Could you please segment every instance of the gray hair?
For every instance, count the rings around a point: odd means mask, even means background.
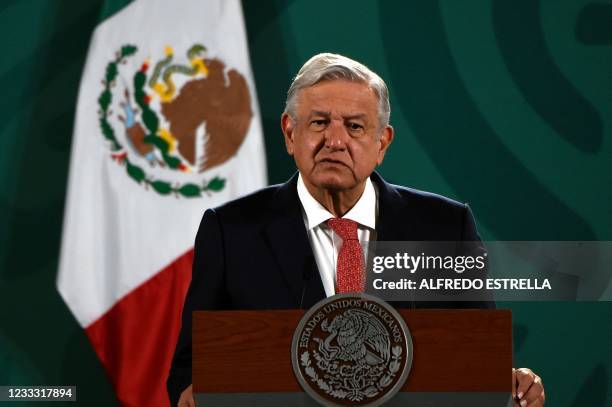
[[[381,77],[362,64],[347,57],[338,54],[326,53],[322,53],[314,56],[305,63],[295,77],[287,93],[286,103],[284,113],[289,114],[294,120],[296,111],[297,98],[299,91],[323,81],[340,79],[365,83],[373,90],[378,100],[378,116],[380,129],[389,124],[390,110],[390,106],[388,90],[387,86]]]

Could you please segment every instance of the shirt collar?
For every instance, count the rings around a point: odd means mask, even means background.
[[[376,192],[370,178],[368,178],[362,195],[357,202],[342,218],[352,220],[363,226],[373,229],[375,229],[376,219],[376,205],[377,201]],[[300,173],[297,185],[297,192],[306,216],[307,226],[309,230],[334,217],[330,212],[313,197],[307,189]]]

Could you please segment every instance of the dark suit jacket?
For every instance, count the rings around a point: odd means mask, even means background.
[[[202,219],[196,238],[192,279],[185,302],[182,319],[182,327],[167,384],[171,401],[175,407],[181,392],[191,383],[191,330],[192,312],[196,310],[243,309],[279,309],[308,308],[326,297],[306,231],[297,190],[297,173],[287,183],[269,187],[214,209],[207,210]],[[374,172],[371,177],[378,190],[378,216],[376,228],[378,241],[474,241],[479,239],[473,217],[468,206],[438,195],[389,184]],[[432,304],[417,303],[416,307],[457,308],[490,307],[491,303]],[[415,307],[414,303],[393,304],[400,307]]]

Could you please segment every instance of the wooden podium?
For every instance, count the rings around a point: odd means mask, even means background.
[[[511,312],[507,310],[398,310],[406,322],[412,336],[414,354],[411,371],[405,384],[397,395],[384,405],[400,405],[455,406],[470,405],[505,406],[510,405],[512,357],[512,333]],[[238,403],[250,405],[317,405],[303,391],[293,373],[290,355],[292,336],[305,310],[283,310],[279,311],[200,311],[193,314],[193,383],[197,401],[202,405],[234,405]]]

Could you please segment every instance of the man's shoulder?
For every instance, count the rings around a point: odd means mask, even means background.
[[[385,223],[390,218],[394,220],[388,224],[388,229],[406,229],[401,233],[394,237],[398,240],[429,240],[434,241],[443,240],[452,241],[476,239],[476,232],[471,212],[467,205],[447,197],[434,193],[397,185],[386,184],[382,189],[379,210],[380,215],[385,217]]]
[[[224,220],[240,220],[249,219],[257,221],[268,217],[276,212],[280,202],[285,194],[283,190],[287,188],[287,184],[278,184],[263,188],[249,194],[227,202],[213,209],[216,215]]]
[[[387,193],[391,192],[392,198],[395,201],[409,207],[426,208],[430,210],[435,209],[443,210],[460,211],[465,210],[467,206],[466,204],[439,194],[414,188],[393,184],[387,183]]]

